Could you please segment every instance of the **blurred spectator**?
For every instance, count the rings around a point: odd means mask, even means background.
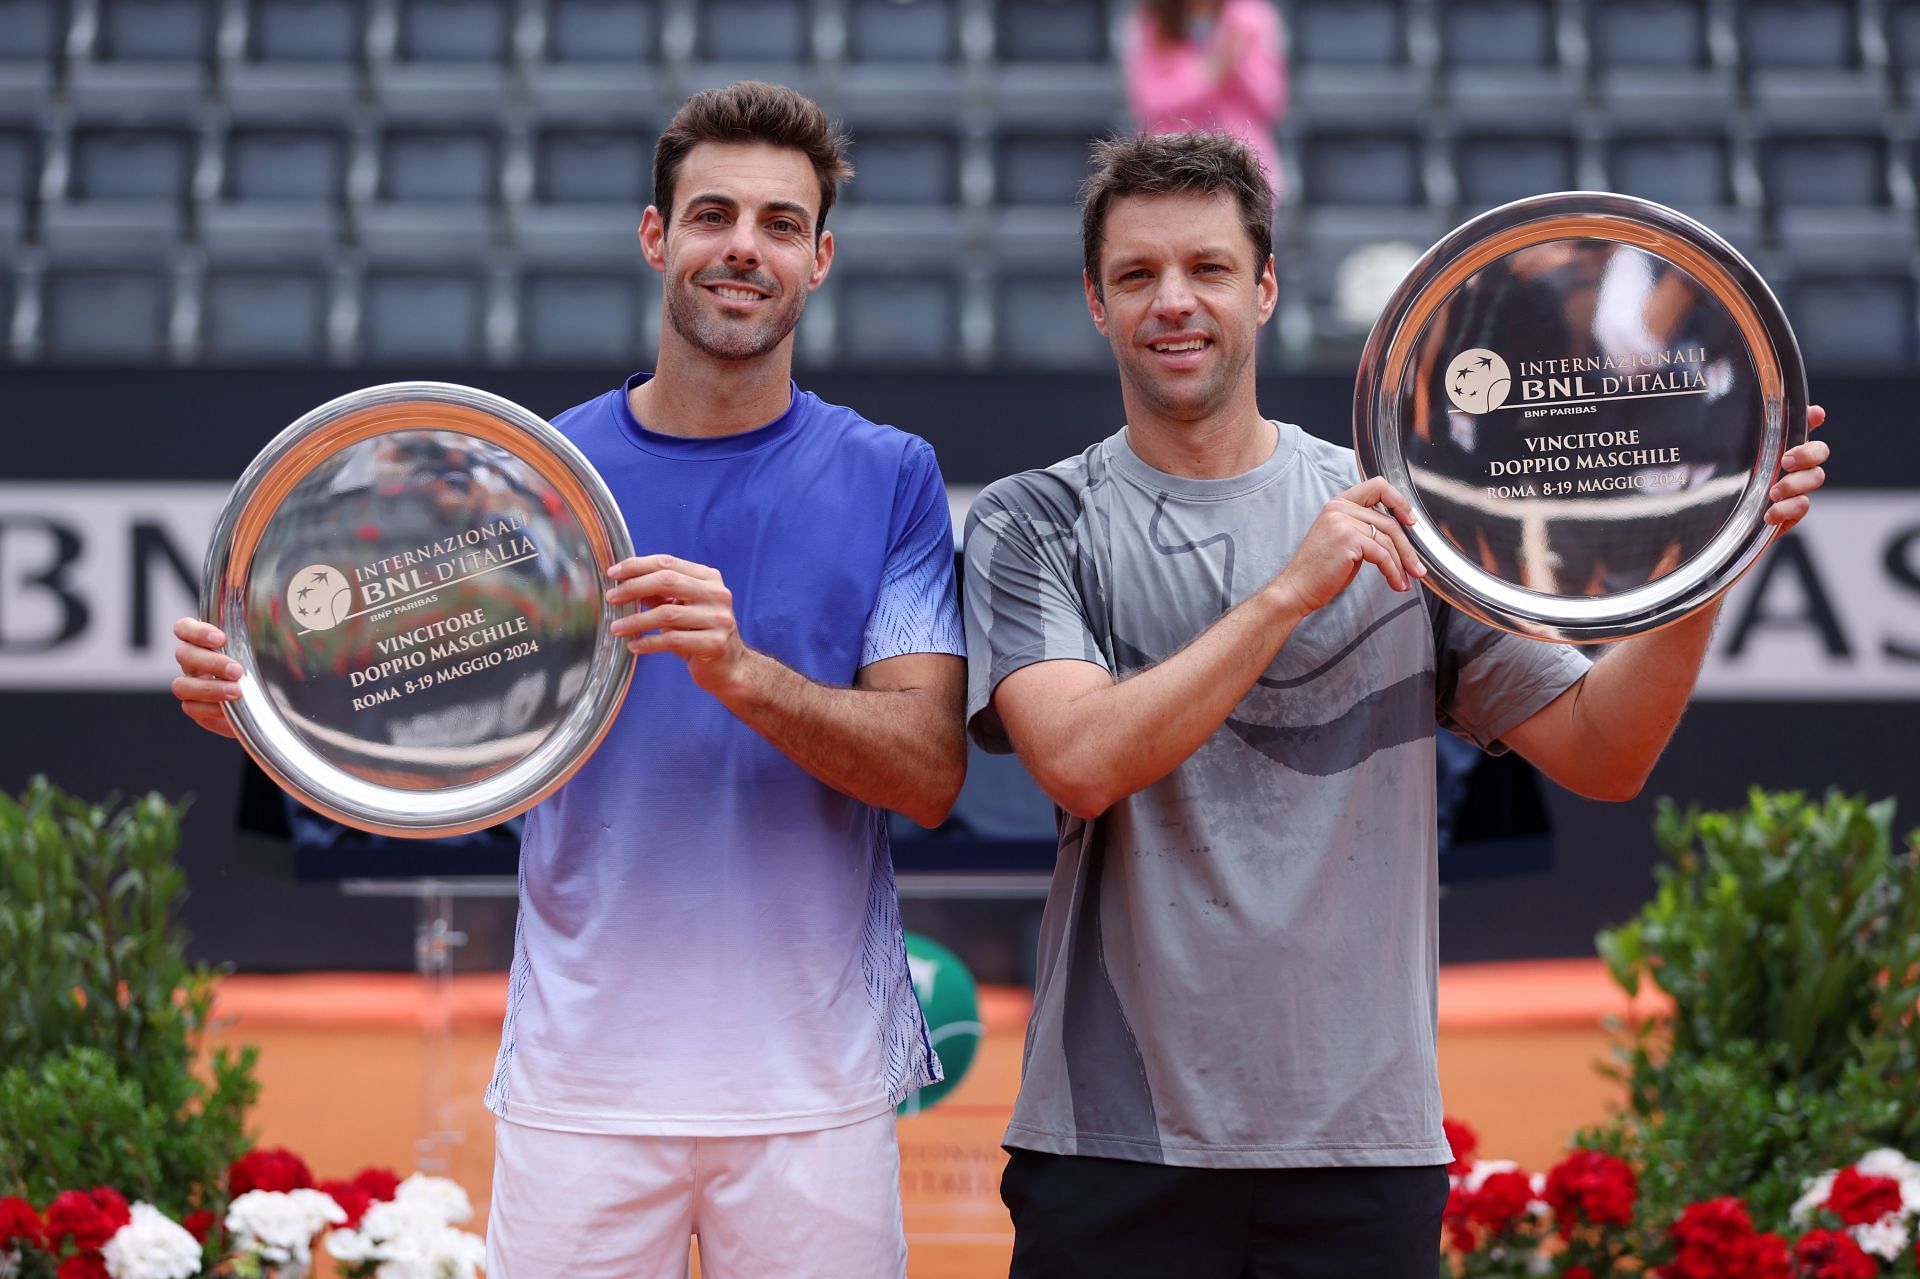
[[[1124,57],[1130,102],[1139,128],[1151,134],[1216,128],[1234,133],[1254,147],[1279,198],[1281,173],[1273,128],[1285,114],[1288,98],[1282,21],[1270,0],[1145,0],[1131,17]]]

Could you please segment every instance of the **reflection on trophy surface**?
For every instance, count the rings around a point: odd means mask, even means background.
[[[1366,470],[1385,474],[1423,509],[1420,549],[1439,572],[1436,586],[1463,607],[1509,629],[1569,641],[1602,640],[1667,624],[1724,589],[1765,545],[1765,492],[1782,453],[1806,433],[1791,388],[1805,385],[1796,347],[1771,295],[1738,255],[1698,225],[1648,202],[1594,193],[1568,193],[1519,202],[1476,219],[1434,248],[1405,281],[1369,341],[1356,402],[1356,443]]]

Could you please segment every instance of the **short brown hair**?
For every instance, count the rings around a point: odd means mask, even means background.
[[[1183,193],[1232,194],[1238,203],[1242,227],[1253,244],[1256,269],[1264,266],[1272,252],[1273,191],[1259,159],[1245,142],[1225,131],[1197,131],[1184,133],[1120,136],[1096,141],[1092,151],[1093,171],[1081,188],[1083,245],[1086,271],[1097,296],[1103,296],[1099,265],[1107,213],[1114,198]]]
[[[817,240],[841,183],[853,177],[853,168],[846,155],[848,137],[815,102],[787,86],[757,81],[740,81],[726,86],[702,90],[688,99],[663,130],[656,146],[653,171],[653,199],[664,224],[668,222],[679,170],[688,153],[700,143],[764,143],[801,152],[810,160],[820,184],[821,202],[814,233]]]

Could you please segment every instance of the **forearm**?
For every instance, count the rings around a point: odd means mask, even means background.
[[[1581,745],[1582,775],[1563,783],[1596,798],[1628,798],[1638,793],[1676,729],[1701,670],[1719,610],[1719,602],[1666,628],[1616,643],[1592,668],[1573,691],[1573,739]]]
[[[949,706],[932,690],[840,688],[817,683],[768,655],[748,649],[736,678],[714,694],[736,715],[814,777],[841,792],[876,807],[895,810],[928,827],[939,825],[950,809],[964,777],[966,753],[960,706]]]
[[[1126,679],[1098,686],[1061,705],[1027,763],[1049,795],[1070,812],[1088,818],[1169,775],[1212,736],[1268,667],[1305,614],[1270,585],[1234,608],[1174,655]]]

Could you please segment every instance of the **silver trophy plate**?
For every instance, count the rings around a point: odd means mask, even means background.
[[[1419,518],[1408,536],[1429,570],[1428,584],[1461,610],[1514,633],[1568,643],[1603,642],[1660,628],[1708,604],[1754,563],[1775,532],[1763,519],[1783,453],[1806,438],[1807,381],[1798,348],[1780,306],[1756,271],[1722,238],[1673,209],[1608,192],[1565,192],[1524,199],[1474,218],[1426,253],[1403,280],[1371,331],[1360,365],[1354,408],[1355,445],[1362,473],[1383,476],[1410,499]]]
[[[204,581],[202,614],[226,632],[228,654],[242,666],[241,698],[226,707],[240,740],[267,774],[310,808],[362,830],[408,838],[450,835],[490,826],[534,805],[572,775],[607,732],[627,691],[633,656],[609,631],[605,569],[633,552],[614,497],[584,457],[546,421],[501,397],[449,383],[411,382],[372,387],[340,397],[303,416],[271,442],[238,480],[213,534]]]

